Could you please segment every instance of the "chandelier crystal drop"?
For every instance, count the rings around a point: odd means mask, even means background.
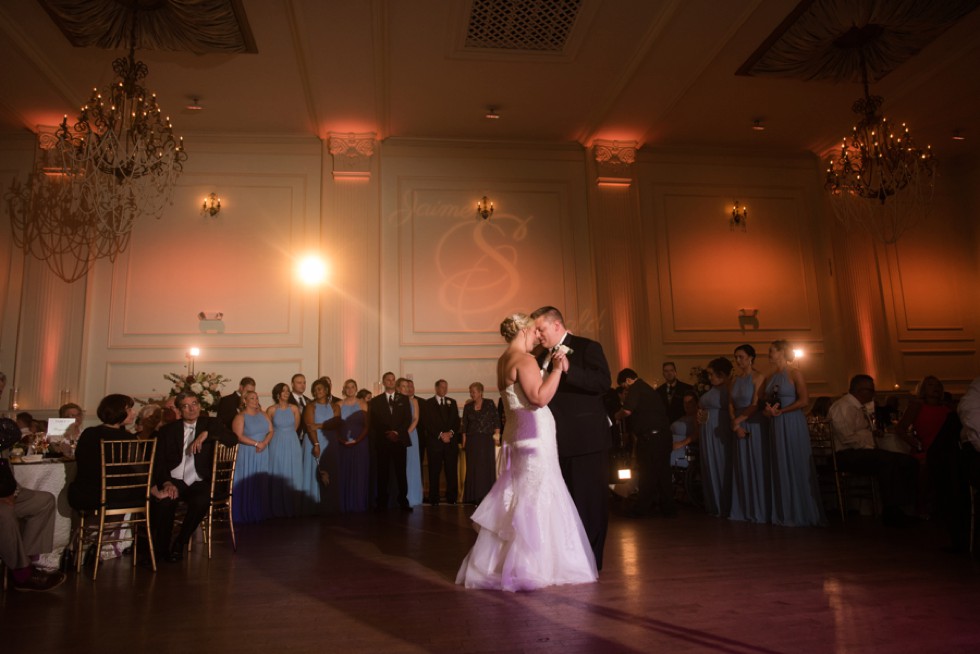
[[[114,60],[113,69],[120,79],[103,90],[95,89],[72,126],[66,116],[55,132],[39,134],[34,170],[26,185],[14,182],[6,197],[16,244],[29,254],[43,260],[63,280],[70,283],[85,276],[99,258],[114,259],[127,248],[134,222],[145,215],[159,218],[172,201],[174,188],[186,158],[182,140],[174,137],[172,125],[159,106],[155,94],[149,92],[140,84],[149,71],[144,63],[135,59],[136,29],[135,13],[128,56]]]

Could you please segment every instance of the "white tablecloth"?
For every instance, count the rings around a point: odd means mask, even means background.
[[[50,553],[42,555],[39,562],[40,566],[46,568],[58,568],[63,549],[69,543],[72,528],[73,512],[68,503],[67,496],[67,485],[74,479],[76,472],[76,462],[59,462],[52,459],[37,463],[16,463],[11,466],[15,479],[20,486],[31,490],[48,492],[55,496],[57,503],[57,514],[55,519],[54,540],[54,550]]]

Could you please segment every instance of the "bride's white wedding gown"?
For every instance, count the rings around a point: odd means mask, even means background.
[[[466,587],[523,591],[554,585],[594,582],[598,577],[593,554],[576,509],[563,480],[558,461],[555,421],[550,409],[532,407],[518,382],[507,387],[503,395],[506,419],[503,442],[501,471],[494,485],[472,516],[478,535],[476,542],[462,563],[455,582]]]

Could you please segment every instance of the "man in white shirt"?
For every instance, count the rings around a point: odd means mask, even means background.
[[[304,427],[303,413],[305,408],[313,399],[305,395],[307,384],[305,376],[301,373],[295,373],[291,379],[291,393],[289,403],[297,406],[300,413],[300,423],[297,427],[297,435],[301,443],[304,441],[305,428]]]
[[[875,439],[876,433],[873,424],[875,388],[873,378],[868,375],[858,374],[851,379],[848,393],[836,401],[831,407],[828,414],[831,424],[838,467],[842,471],[869,475],[877,477],[883,505],[883,523],[887,526],[905,526],[912,520],[902,512],[902,506],[915,504],[918,461],[912,456],[876,448]]]
[[[210,502],[210,482],[214,452],[214,443],[219,441],[231,447],[238,441],[233,432],[226,430],[220,420],[203,413],[198,399],[193,393],[179,393],[176,398],[176,405],[181,414],[181,420],[173,422],[160,429],[154,463],[151,511],[151,523],[154,534],[154,547],[158,557],[171,562],[181,561],[188,542],[206,513]],[[186,502],[187,512],[176,540],[170,546],[177,501]]]

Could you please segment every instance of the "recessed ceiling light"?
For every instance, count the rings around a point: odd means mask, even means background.
[[[500,118],[500,116],[497,112],[495,106],[489,106],[486,114],[485,115],[486,119],[496,120]]]
[[[960,129],[957,129],[953,131],[952,138],[953,140],[962,141],[966,140],[966,138],[962,133]]]
[[[766,127],[763,123],[762,119],[753,119],[752,130],[755,131],[765,131]]]

